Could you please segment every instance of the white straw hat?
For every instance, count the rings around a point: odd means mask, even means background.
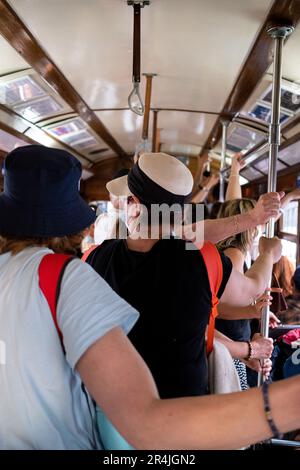
[[[142,199],[152,199],[153,192],[160,189],[167,194],[182,197],[186,197],[190,195],[193,187],[193,177],[189,169],[180,161],[174,157],[164,153],[143,153],[139,159],[138,163],[136,163],[129,174],[115,179],[107,183],[106,188],[112,194],[118,197],[124,196],[127,197],[133,194]],[[134,176],[141,179],[138,185],[140,194],[136,194],[136,191],[132,191],[134,186],[132,181]],[[163,193],[160,195],[156,194],[155,203],[160,196],[163,200]]]

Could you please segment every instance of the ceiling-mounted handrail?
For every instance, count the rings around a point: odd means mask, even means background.
[[[146,83],[145,102],[145,106],[143,124],[142,137],[143,141],[148,139],[149,125],[150,111],[151,107],[152,85],[152,81],[153,77],[157,75],[156,73],[146,73],[142,74],[146,77]]]
[[[264,154],[268,152],[269,145],[267,141],[263,141],[259,146],[243,155],[240,160],[242,164],[242,161],[245,165],[249,165],[257,160]],[[221,172],[222,174],[226,176],[226,175],[230,170],[231,166],[226,166]]]
[[[140,83],[141,55],[141,8],[150,3],[149,1],[141,0],[128,0],[127,4],[133,7],[133,59],[132,76],[133,88],[128,98],[128,103],[130,110],[136,114],[140,115],[144,115],[144,104],[143,104],[139,89]]]

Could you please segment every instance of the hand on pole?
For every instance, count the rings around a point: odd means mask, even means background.
[[[284,196],[281,201],[281,210],[278,218],[282,215],[283,211],[288,205],[291,202],[295,200],[299,200],[300,198],[300,188],[297,188],[295,189]]]
[[[282,289],[280,288],[274,287],[276,288],[270,288],[266,289],[266,291],[253,302],[252,307],[255,313],[256,314],[252,317],[260,319],[262,314],[263,308],[267,306],[271,306],[272,304],[273,297],[271,296],[271,292],[282,293]],[[273,314],[276,319],[277,317]],[[278,322],[281,322],[278,320],[277,318]]]
[[[281,324],[281,322],[277,316],[272,312],[270,310],[269,315],[269,328],[273,329],[277,327],[277,326]]]
[[[232,156],[231,169],[231,176],[235,176],[240,174],[241,169],[245,166],[245,162],[241,160],[243,156],[243,153],[241,152],[234,154],[233,158]]]
[[[262,360],[263,364],[257,359],[253,359],[248,361],[243,361],[247,366],[248,367],[257,372],[261,374],[262,371],[264,379],[266,380],[269,378],[272,368],[272,361],[269,359]]]
[[[273,340],[270,338],[266,338],[262,337],[259,333],[255,333],[251,341],[252,349],[252,359],[266,359],[270,358],[273,350]]]
[[[284,192],[276,193],[278,192],[271,192],[260,196],[260,197],[254,209],[249,213],[253,219],[254,223],[257,225],[262,225],[268,222],[272,218],[277,218],[280,213],[281,204],[281,200],[285,194]]]
[[[281,241],[280,239],[276,237],[270,238],[261,237],[259,241],[259,253],[261,254],[265,254],[270,253],[273,257],[273,264],[277,262],[281,258],[282,250],[282,246]]]

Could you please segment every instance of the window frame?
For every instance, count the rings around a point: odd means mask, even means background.
[[[280,239],[284,239],[291,242],[296,243],[296,265],[300,264],[300,252],[299,248],[300,236],[300,206],[299,201],[296,201],[298,206],[298,211],[297,230],[297,234],[293,234],[283,231],[283,217],[279,217],[277,235]],[[290,201],[293,202],[295,201]]]

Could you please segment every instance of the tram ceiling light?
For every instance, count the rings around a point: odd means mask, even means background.
[[[133,6],[134,17],[133,28],[133,70],[132,75],[133,89],[129,95],[128,100],[129,109],[136,114],[142,116],[144,113],[145,108],[141,98],[139,89],[140,83],[140,72],[141,30],[141,8],[151,3],[149,1],[135,0],[128,0],[127,3],[129,6]]]

